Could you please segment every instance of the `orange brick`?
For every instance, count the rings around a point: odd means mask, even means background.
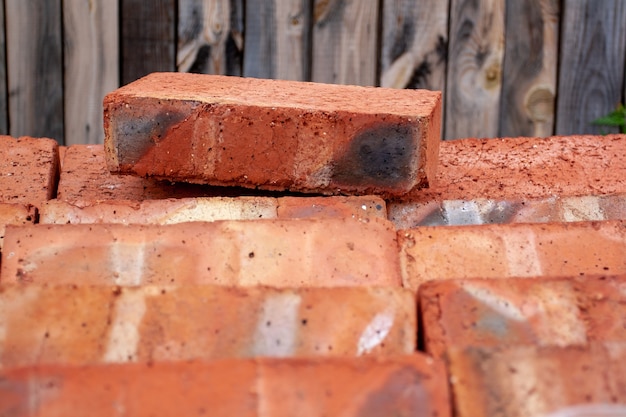
[[[0,136],[0,203],[28,204],[37,205],[54,197],[56,191],[59,160],[57,142],[51,139],[26,137],[14,138],[7,136]]]
[[[37,217],[37,209],[30,205],[25,205],[4,203],[0,203],[0,252],[2,251],[4,238],[5,229],[7,225],[22,225],[34,223]]]
[[[147,286],[137,287],[8,285],[0,288],[0,362],[5,366],[24,366],[40,364],[75,364],[160,361],[241,357],[353,356],[410,354],[416,350],[416,316],[414,295],[408,291],[391,287],[343,288],[273,289],[264,287],[236,288],[220,286]]]
[[[425,203],[415,202],[389,203],[389,218],[399,230],[423,226],[495,224],[512,223],[547,223],[585,221],[618,220],[626,220],[626,193],[609,195],[590,195],[567,197],[553,196],[544,198],[496,200],[492,199],[452,200],[434,201]]]
[[[420,287],[419,302],[422,316],[426,351],[439,358],[451,347],[461,348],[471,346],[550,345],[579,345],[594,341],[626,340],[626,275],[619,277],[577,277],[557,279],[536,278],[518,279],[485,279],[451,280],[426,283]]]
[[[255,392],[257,367],[253,361],[224,360],[209,363],[195,362],[184,362],[95,366],[64,366],[54,365],[0,370],[0,415],[15,417],[89,416],[94,417],[106,417],[124,415],[141,417],[158,416],[195,416],[199,415],[256,417],[258,408],[258,396]]]
[[[344,217],[367,218],[378,217],[383,218],[387,218],[386,203],[382,198],[375,196],[332,196],[330,197],[284,197],[278,199],[277,213],[279,218],[299,218],[322,217]]]
[[[608,135],[604,136],[579,135],[544,138],[466,139],[441,142],[436,179],[428,189],[416,190],[406,199],[423,203],[446,200],[470,200],[479,198],[496,199],[518,199],[543,198],[556,195],[561,196],[607,195],[626,192],[626,167],[623,157],[626,153],[626,135]]]
[[[202,197],[198,198],[168,199],[133,201],[116,200],[77,205],[59,200],[51,200],[42,205],[40,212],[40,224],[81,224],[104,223],[139,224],[171,224],[196,221],[272,219],[277,217],[277,202],[275,198],[265,197]]]
[[[626,274],[626,221],[604,221],[598,222],[555,223],[545,224],[516,224],[437,227],[422,227],[398,232],[401,249],[401,257],[404,285],[415,290],[425,281],[460,278],[493,278],[542,276],[547,277],[572,276],[596,274]]]
[[[172,225],[121,225],[117,224],[8,226],[5,234],[4,253],[0,278],[2,282],[19,282],[134,285],[153,283],[211,283],[227,285],[319,286],[401,285],[395,228],[384,219],[362,219],[340,218],[334,219],[261,220],[184,223]]]
[[[449,354],[449,370],[451,377],[455,413],[460,417],[505,416],[537,416],[558,417],[591,416],[626,416],[626,344],[621,342],[593,343],[584,346],[552,347],[524,346],[504,349],[479,347],[463,349],[452,349]]]
[[[440,137],[441,94],[437,92],[372,88],[180,73],[155,73],[110,93],[104,100],[105,143],[109,167],[112,171],[184,181],[217,185],[236,185],[262,189],[312,192],[402,195],[414,188],[426,186],[434,178]]]
[[[73,367],[53,366],[41,366],[0,371],[0,414],[15,417],[37,416],[86,415],[94,417],[118,415],[146,416],[165,415],[258,416],[295,416],[299,415],[356,417],[369,415],[384,416],[434,416],[447,417],[451,415],[445,370],[442,363],[418,354],[387,359],[353,358],[232,360],[204,362],[184,362]]]

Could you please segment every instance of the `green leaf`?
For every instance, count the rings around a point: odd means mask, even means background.
[[[605,116],[597,119],[592,122],[592,124],[597,125],[617,127],[620,127],[620,133],[626,133],[626,108],[624,105],[620,104],[617,109]]]

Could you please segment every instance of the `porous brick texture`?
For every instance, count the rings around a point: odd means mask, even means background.
[[[408,125],[425,149],[424,172],[389,186],[362,174],[358,187],[339,187],[345,196],[304,195],[299,186],[316,178],[303,172],[328,162],[344,163],[356,137],[367,146],[384,143],[385,130],[348,131],[408,116],[390,115],[394,103],[422,93],[400,92],[390,101],[385,90],[268,82],[214,78],[232,89],[209,106],[205,89],[184,97],[181,85],[154,83],[170,75],[148,77],[153,95],[138,94],[141,83],[113,93],[106,109],[124,115],[117,133],[148,132],[154,138],[130,148],[109,143],[109,154],[139,158],[126,167],[135,174],[110,173],[103,145],[76,145],[58,148],[49,140],[5,138],[5,149],[23,149],[16,154],[3,154],[3,162],[38,180],[0,182],[0,194],[20,197],[0,204],[0,231],[5,229],[0,258],[0,416],[102,415],[399,416],[602,416],[626,414],[626,255],[626,135],[481,140],[471,139],[440,143],[439,159],[425,137],[433,119]],[[251,187],[269,172],[285,176],[295,157],[301,158],[299,184],[273,183],[268,188],[288,188],[286,192],[179,182],[198,179],[168,176],[167,169],[204,172],[200,159],[232,157],[238,149],[241,160],[212,167],[219,175],[245,167]],[[224,133],[246,117],[245,137]],[[203,153],[204,141],[237,140]],[[292,88],[264,97],[271,85],[305,89],[296,94]],[[303,149],[300,134],[316,136],[322,137]],[[424,186],[427,178],[429,188],[406,192],[398,184]],[[353,100],[356,93],[381,100]],[[154,177],[139,177],[155,166]],[[246,180],[233,175],[228,184]],[[404,126],[390,143],[401,139]],[[183,76],[180,80],[207,79]]]
[[[105,143],[109,168],[113,171],[190,182],[331,194],[344,193],[399,195],[426,186],[434,179],[440,138],[441,94],[437,92],[345,86],[180,73],[155,73],[108,94],[104,101]]]

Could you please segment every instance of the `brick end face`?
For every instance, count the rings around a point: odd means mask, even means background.
[[[391,93],[384,89],[348,87],[317,84],[256,80],[186,74],[154,74],[112,93],[105,98],[105,127],[108,165],[112,171],[216,185],[235,185],[254,188],[335,194],[340,193],[394,195],[402,195],[415,188],[427,186],[436,165],[439,137],[436,132],[440,109],[441,94],[424,91],[399,94],[384,111],[380,104],[373,106],[381,112],[372,112],[368,105],[385,99]],[[247,98],[225,91],[219,83],[236,89],[244,85],[258,92]],[[276,94],[276,89],[284,89],[285,101],[273,102],[261,93]],[[173,92],[165,94],[156,84],[175,84]],[[200,85],[201,93],[191,91],[192,85]],[[352,97],[355,101],[364,100],[359,105],[345,101]],[[416,108],[410,112],[410,103]]]

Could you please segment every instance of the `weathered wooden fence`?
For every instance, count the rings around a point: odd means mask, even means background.
[[[443,90],[445,105],[443,131],[444,138],[514,136],[540,136],[600,132],[590,121],[613,110],[626,96],[626,0],[162,0],[0,0],[0,84],[0,133],[52,137],[65,144],[102,142],[101,101],[105,93],[152,71],[187,71],[324,82]]]

